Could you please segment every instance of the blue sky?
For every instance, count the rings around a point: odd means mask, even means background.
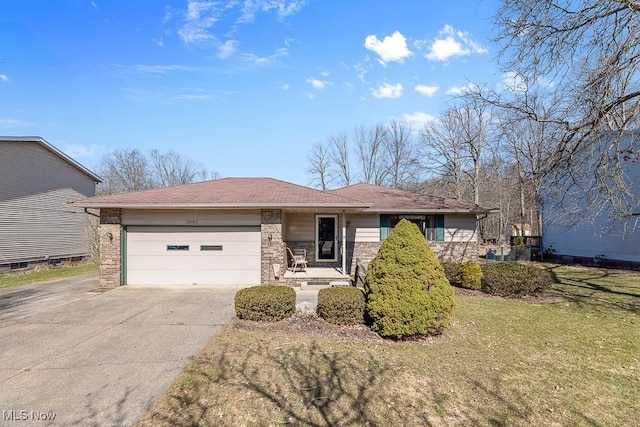
[[[404,1],[374,0],[221,0],[217,1],[159,0],[19,0],[0,3],[0,115],[0,135],[39,135],[89,168],[95,169],[101,157],[113,149],[174,150],[225,176],[268,176],[304,185],[310,184],[306,172],[311,146],[341,132],[398,119],[409,121],[415,129],[445,109],[451,96],[473,82],[496,88],[504,79],[496,64],[497,47],[492,43],[494,14],[499,4],[496,0]]]

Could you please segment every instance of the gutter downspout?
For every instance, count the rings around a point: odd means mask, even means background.
[[[84,213],[95,217],[100,218],[100,215],[99,214],[95,214],[91,212],[88,211],[88,209],[90,209],[85,207],[84,209]]]

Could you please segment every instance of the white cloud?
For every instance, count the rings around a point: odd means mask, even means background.
[[[376,90],[373,91],[373,96],[378,99],[387,98],[397,98],[401,97],[403,92],[403,88],[400,83],[393,85],[385,83]]]
[[[262,57],[253,53],[243,53],[240,55],[241,59],[245,62],[250,63],[257,65],[267,65],[272,63],[276,61],[280,57],[288,55],[288,48],[278,48],[272,54],[268,56]]]
[[[380,57],[382,63],[397,61],[402,63],[406,57],[407,57],[413,54],[408,48],[405,37],[398,31],[396,31],[390,36],[386,36],[382,41],[378,39],[376,35],[368,35],[365,39],[364,47],[374,52]]]
[[[290,89],[290,85],[288,84],[283,84],[279,87],[281,87],[281,89],[286,91]]]
[[[63,152],[72,158],[93,158],[100,157],[105,154],[109,152],[108,148],[104,146],[94,144],[90,145],[80,144],[65,144],[61,144]]]
[[[305,0],[291,0],[287,2],[286,0],[246,0],[242,2],[241,13],[238,23],[249,23],[254,21],[257,14],[260,12],[270,13],[275,11],[279,20],[281,20],[298,12],[306,5],[307,1]],[[230,4],[236,3],[232,1]]]
[[[0,118],[0,128],[16,128],[29,126],[29,124],[23,121],[18,119],[4,118]]]
[[[1,81],[5,82],[9,80],[9,79],[6,75],[2,74],[0,74],[0,81]]]
[[[409,123],[414,131],[418,131],[420,129],[424,128],[425,125],[429,123],[437,120],[436,117],[424,112],[417,112],[413,113],[406,113],[401,117],[405,122]]]
[[[359,64],[357,64],[353,66],[353,67],[356,72],[356,75],[359,81],[364,84],[367,85],[369,84],[366,79],[366,74],[367,76],[368,71],[365,67]]]
[[[238,40],[229,39],[219,46],[218,58],[225,59],[235,54],[238,50]]]
[[[435,86],[420,85],[416,85],[415,88],[416,92],[420,93],[421,95],[429,97],[433,97],[437,92],[439,89],[439,87]]]
[[[91,4],[94,9],[98,9],[97,3],[94,1],[92,1]]]
[[[468,85],[464,86],[454,86],[450,88],[446,91],[444,92],[448,95],[460,95],[474,91],[475,91],[479,90],[477,85],[473,83],[469,83]]]
[[[159,47],[164,47],[164,42],[163,37],[158,37],[160,38],[155,38],[151,40]]]
[[[425,55],[427,59],[438,61],[446,61],[450,58],[456,56],[462,56],[469,55],[473,53],[484,54],[488,52],[488,50],[471,39],[467,32],[457,31],[451,25],[446,25],[439,32],[439,37],[434,40],[429,49],[429,52]]]
[[[188,1],[187,9],[184,13],[184,22],[181,28],[178,29],[178,34],[185,44],[190,44],[214,40],[217,38],[209,31],[221,17],[221,11],[216,2],[194,1]]]
[[[326,87],[326,83],[323,81],[310,77],[312,78],[309,78],[305,81],[308,83],[315,89],[321,90],[325,88]]]
[[[527,90],[528,86],[523,77],[515,72],[505,72],[502,77],[502,82],[500,86],[505,88],[510,91],[515,92],[524,92]]]
[[[167,74],[171,72],[177,71],[186,72],[195,72],[202,71],[202,68],[198,67],[178,65],[152,65],[138,64],[130,66],[120,65],[114,64],[113,66],[118,68],[124,71],[145,74]]]

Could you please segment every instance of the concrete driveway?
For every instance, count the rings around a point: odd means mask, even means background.
[[[237,289],[191,288],[146,288],[122,287],[106,292],[97,292],[98,280],[96,274],[58,281],[25,286],[0,291],[0,425],[79,425],[84,426],[131,425],[173,381],[206,344],[234,315],[233,298]],[[55,416],[52,422],[46,420]]]

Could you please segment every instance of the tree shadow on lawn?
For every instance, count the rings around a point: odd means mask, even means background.
[[[558,421],[554,413],[558,408],[553,408],[554,404],[550,396],[548,402],[542,406],[548,406],[542,411],[543,407],[533,408],[530,403],[531,399],[524,391],[505,389],[498,375],[492,380],[485,383],[474,378],[467,378],[468,382],[473,385],[480,398],[489,399],[494,403],[489,405],[489,410],[482,407],[477,411],[476,415],[467,417],[464,421],[469,421],[474,425],[488,425],[494,427],[504,427],[512,425],[543,425]],[[566,416],[570,416],[571,420],[563,420],[574,424],[596,427],[604,427],[604,425],[576,409],[569,409]]]
[[[610,271],[592,268],[576,271],[573,277],[569,272],[557,271],[564,266],[554,265],[546,268],[552,274],[554,279],[553,292],[566,300],[574,303],[579,306],[597,309],[620,309],[636,314],[640,314],[640,283],[636,285],[619,283],[608,285],[601,282],[615,280],[616,274],[612,275]],[[617,275],[624,275],[619,271]]]
[[[269,356],[267,361],[275,367],[278,378],[272,382],[261,373],[261,367],[250,363],[251,356],[246,358],[240,371],[244,379],[244,386],[272,403],[279,409],[281,420],[270,420],[271,422],[315,426],[340,425],[377,425],[384,421],[386,414],[379,411],[380,387],[385,381],[389,368],[384,366],[372,356],[364,363],[357,363],[341,353],[325,352],[314,342],[308,347],[298,347],[288,352]],[[255,354],[267,354],[268,350],[258,347]]]

